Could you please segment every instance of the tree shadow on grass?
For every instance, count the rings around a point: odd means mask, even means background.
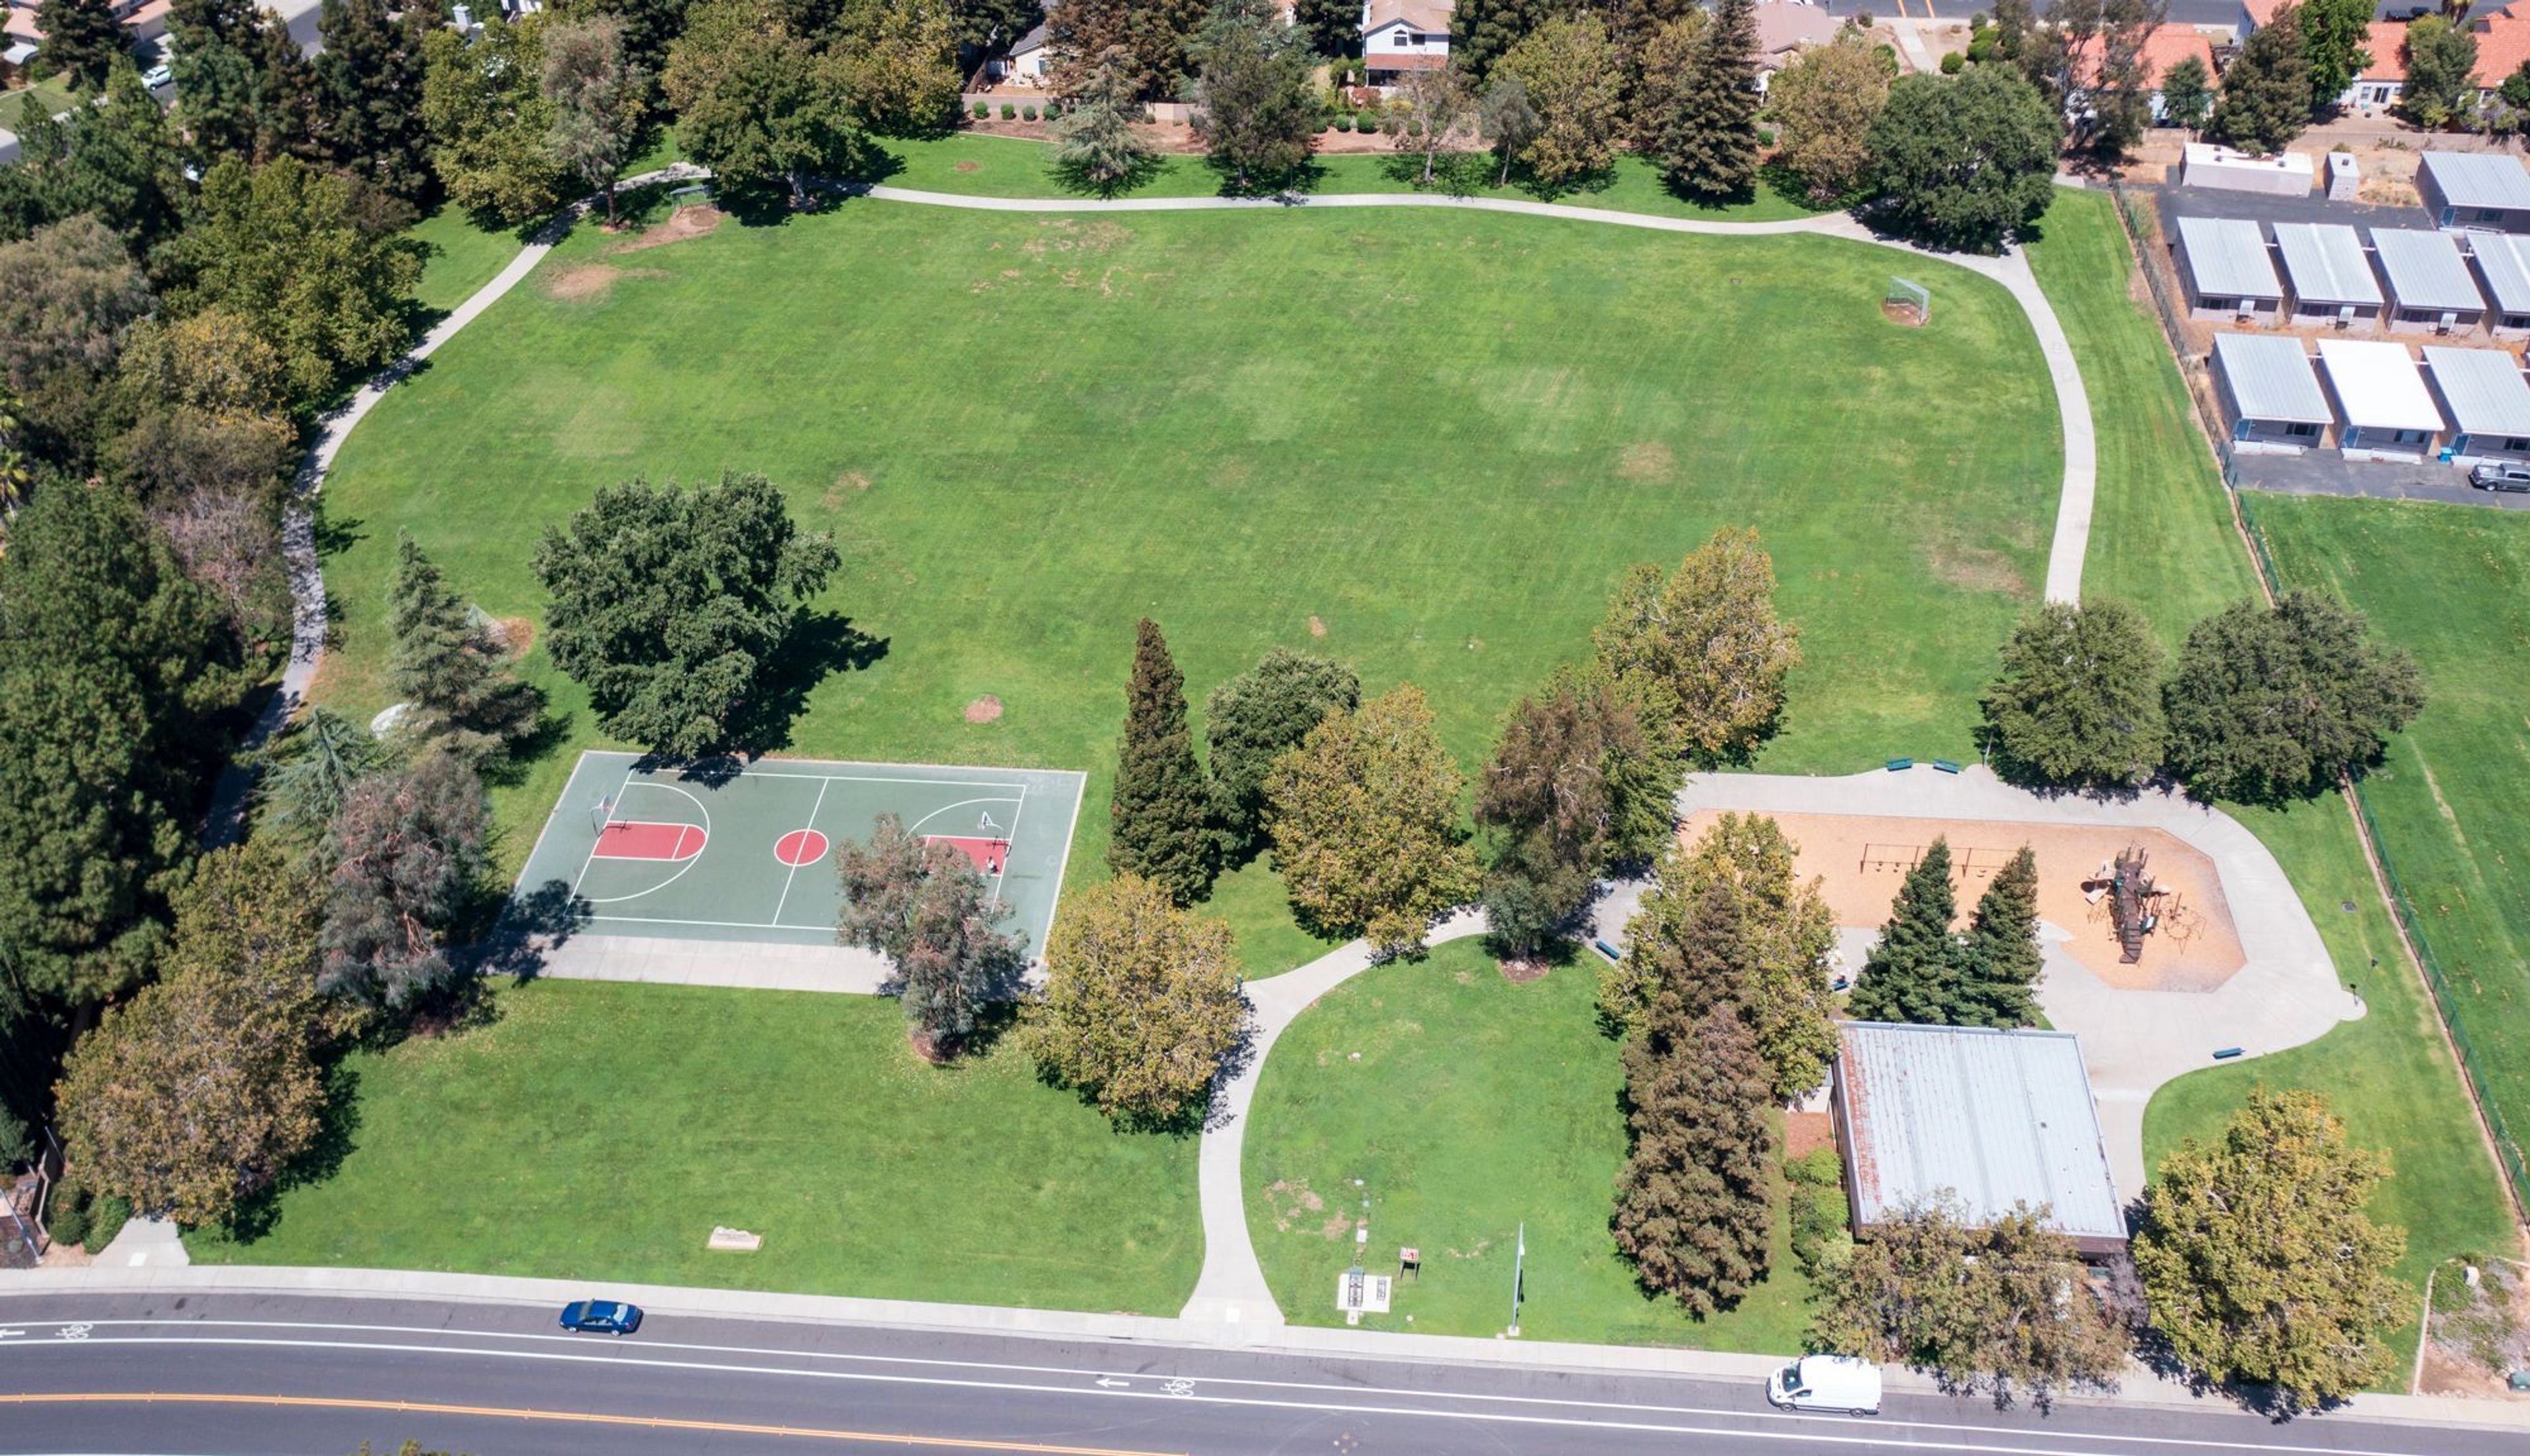
[[[280,1221],[282,1199],[292,1190],[332,1179],[356,1147],[360,1115],[358,1102],[359,1072],[339,1059],[323,1070],[324,1100],[318,1113],[316,1134],[309,1147],[284,1168],[272,1185],[241,1201],[222,1226],[228,1238],[240,1246],[250,1245],[270,1234]]]
[[[1139,189],[1163,174],[1168,168],[1168,157],[1154,153],[1143,154],[1121,178],[1102,181],[1091,178],[1086,168],[1077,162],[1055,162],[1046,169],[1059,187],[1072,193],[1111,199]]]
[[[461,979],[476,988],[492,976],[508,976],[521,985],[539,976],[549,954],[586,927],[593,915],[592,904],[562,880],[551,880],[509,897],[499,905],[483,935],[463,954],[460,965]]]
[[[790,745],[792,724],[804,711],[809,694],[830,673],[865,671],[888,655],[890,640],[859,631],[845,615],[809,610],[797,617],[780,649],[759,671],[753,690],[730,724],[730,749],[752,759]]]

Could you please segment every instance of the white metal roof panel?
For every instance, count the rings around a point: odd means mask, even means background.
[[[2282,289],[2259,225],[2253,221],[2181,217],[2178,222],[2181,243],[2200,295],[2277,299],[2282,297]]]
[[[1840,1028],[1842,1080],[1854,1158],[1850,1173],[1862,1221],[1867,1224],[1950,1194],[1975,1221],[1989,1221],[2022,1202],[2049,1207],[2051,1224],[2068,1235],[2122,1240],[2125,1228],[2077,1040],[2068,1033],[1846,1022]]]
[[[2389,283],[2391,299],[2401,309],[2481,312],[2486,304],[2451,236],[2442,232],[2385,228],[2372,231],[2372,243]]]
[[[2420,167],[2429,172],[2447,202],[2457,207],[2530,209],[2530,174],[2517,158],[2504,154],[2427,151],[2420,160]]]
[[[2530,382],[2525,382],[2520,366],[2506,351],[2429,346],[2422,351],[2435,387],[2448,407],[2454,428],[2468,434],[2530,437]]]
[[[2278,223],[2274,229],[2295,298],[2304,301],[2378,307],[2384,299],[2353,227],[2340,224]]]
[[[2472,230],[2466,236],[2492,300],[2499,311],[2508,313],[2530,313],[2530,237]]]
[[[2414,361],[2403,346],[2383,342],[2324,340],[2319,343],[2320,357],[2348,425],[2361,428],[2440,431],[2447,426],[2428,391]]]
[[[2272,334],[2218,334],[2213,342],[2217,363],[2244,419],[2332,424],[2335,417],[2299,340]]]

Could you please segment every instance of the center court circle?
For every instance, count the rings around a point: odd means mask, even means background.
[[[826,836],[812,830],[802,829],[784,835],[777,842],[774,853],[778,862],[793,869],[818,862],[828,853],[829,842]]]

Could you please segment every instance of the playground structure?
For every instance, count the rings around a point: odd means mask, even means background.
[[[2118,827],[1830,814],[1778,814],[1778,821],[1796,846],[1796,869],[1804,879],[1816,876],[1838,925],[1873,929],[1886,922],[1900,880],[1920,862],[1936,836],[1948,840],[1961,924],[1997,874],[2026,843],[2038,858],[2040,919],[2067,938],[2060,942],[2062,951],[2112,988],[2203,992],[2220,986],[2247,961],[2214,865],[2203,853],[2163,831]],[[1691,838],[1705,831],[1713,810],[1692,814],[1683,833]],[[2122,864],[2128,887],[2121,898],[2117,888]]]

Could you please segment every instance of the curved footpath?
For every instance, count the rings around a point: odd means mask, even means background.
[[[1937,253],[1878,236],[1843,213],[1766,222],[1733,222],[1666,217],[1555,203],[1416,193],[1306,195],[1264,198],[1041,199],[981,197],[872,185],[847,189],[851,194],[883,201],[1006,213],[1123,213],[1197,210],[1304,210],[1334,208],[1431,208],[1515,214],[1698,236],[1819,235],[1882,246],[1953,264],[1993,279],[2020,304],[2036,335],[2059,404],[2065,463],[2044,592],[2049,601],[2077,602],[2096,487],[2096,448],[2087,395],[2066,336],[2020,250],[1994,257]],[[1300,968],[1250,986],[1257,1030],[1244,1067],[1225,1086],[1222,1105],[1203,1135],[1199,1162],[1206,1254],[1203,1271],[1182,1318],[1208,1324],[1279,1325],[1283,1321],[1253,1250],[1245,1215],[1240,1158],[1245,1121],[1265,1054],[1283,1029],[1319,996],[1374,963],[1366,944],[1357,941]],[[256,749],[298,711],[321,665],[328,621],[311,507],[347,436],[389,390],[531,273],[590,204],[586,200],[538,234],[499,274],[449,314],[407,355],[320,424],[284,517],[284,544],[294,594],[293,649],[279,689],[260,712],[243,746]],[[233,768],[222,779],[203,836],[207,843],[227,842],[241,831],[251,772]],[[1483,932],[1481,914],[1462,911],[1434,929],[1432,944]],[[703,168],[683,164],[624,181],[624,188],[707,177]],[[2134,1112],[2139,1152],[2140,1103]]]

